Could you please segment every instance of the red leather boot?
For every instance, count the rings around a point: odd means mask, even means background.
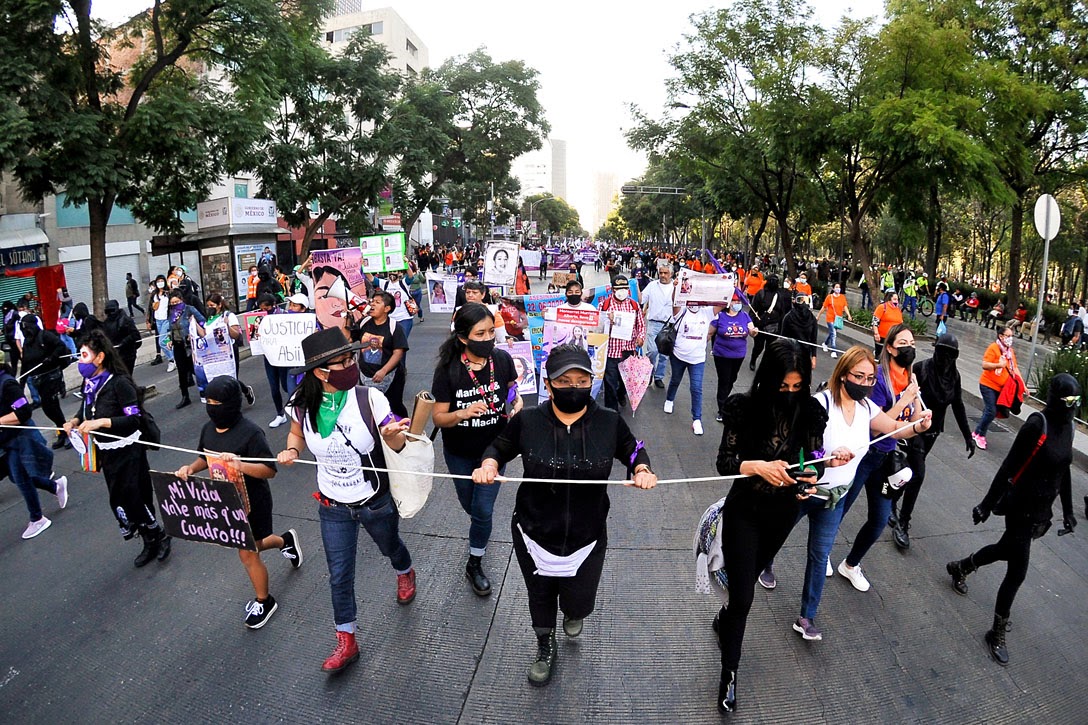
[[[342,670],[359,658],[359,651],[354,633],[337,631],[337,645],[333,652],[324,662],[322,666],[323,671],[330,673],[335,673]]]

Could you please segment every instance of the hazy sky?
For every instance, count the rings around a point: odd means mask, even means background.
[[[619,2],[612,0],[552,0],[534,3],[488,0],[399,0],[369,3],[368,8],[393,7],[427,44],[432,66],[484,45],[496,61],[519,58],[540,72],[540,98],[552,128],[552,137],[567,140],[569,202],[579,210],[584,226],[589,224],[594,204],[595,171],[614,171],[622,182],[641,173],[645,159],[626,148],[622,132],[632,125],[628,105],[633,103],[657,115],[664,104],[664,81],[670,70],[666,59],[690,28],[689,16],[728,4],[694,0],[667,0],[655,3]],[[111,22],[121,21],[150,5],[149,0],[97,0],[93,6],[95,15]],[[813,0],[817,19],[828,28],[852,7],[849,0]],[[879,14],[882,2],[856,3],[866,13]]]

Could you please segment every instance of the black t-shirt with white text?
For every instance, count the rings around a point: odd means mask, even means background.
[[[510,384],[516,382],[517,377],[511,356],[503,350],[497,348],[491,357],[494,362],[494,381],[487,363],[480,371],[472,371],[480,385],[474,384],[464,364],[458,359],[448,366],[436,368],[432,384],[432,393],[437,403],[449,403],[449,412],[465,409],[478,401],[491,402],[491,412],[485,415],[458,422],[455,426],[442,429],[444,448],[459,456],[478,459],[493,439],[499,435],[506,426],[507,418],[502,415],[507,398]],[[480,386],[485,389],[487,398],[480,394]]]

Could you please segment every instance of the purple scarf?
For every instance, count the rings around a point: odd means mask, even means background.
[[[86,379],[83,387],[83,391],[85,410],[89,411],[93,408],[97,394],[105,382],[110,377],[110,373],[104,369],[101,373]]]

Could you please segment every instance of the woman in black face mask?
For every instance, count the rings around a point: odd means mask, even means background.
[[[307,446],[317,460],[318,510],[330,581],[337,645],[322,667],[326,673],[340,672],[360,657],[356,637],[355,566],[359,526],[364,527],[384,556],[388,557],[397,575],[397,603],[407,605],[416,595],[416,578],[410,554],[399,534],[399,513],[390,492],[388,474],[381,470],[361,470],[387,468],[379,435],[392,450],[402,450],[410,419],[395,420],[387,399],[376,389],[359,387],[359,370],[354,357],[361,344],[350,342],[338,326],[313,333],[301,341],[305,365],[290,371],[292,375],[304,374],[286,409],[292,424],[285,449],[276,456],[279,464],[292,466]]]
[[[1076,379],[1063,372],[1050,379],[1046,406],[1042,413],[1033,413],[1020,429],[1006,457],[999,468],[984,499],[971,513],[976,526],[994,513],[1005,516],[1005,532],[997,543],[986,546],[965,559],[948,563],[946,568],[952,579],[952,587],[960,594],[968,593],[966,577],[980,567],[1003,560],[1007,562],[1006,575],[998,590],[992,628],[984,635],[992,657],[1004,667],[1009,660],[1005,638],[1013,601],[1026,576],[1032,540],[1043,537],[1051,525],[1053,501],[1060,495],[1065,530],[1071,532],[1077,524],[1072,504],[1070,471],[1074,430],[1074,415],[1080,407],[1082,390]]]
[[[280,550],[296,569],[303,563],[295,529],[291,529],[280,536],[274,535],[272,517],[273,502],[268,480],[276,475],[275,464],[243,462],[238,458],[272,458],[272,453],[262,429],[241,413],[243,392],[238,381],[228,376],[222,376],[211,380],[206,389],[208,421],[201,432],[197,449],[216,453],[202,455],[191,463],[178,469],[175,475],[182,480],[211,467],[212,477],[238,481],[234,477],[239,476],[244,487],[247,516],[258,551],[238,550],[239,557],[248,574],[255,593],[255,599],[246,605],[244,624],[251,629],[262,628],[279,606],[269,591],[268,571],[260,557],[260,552],[274,548]]]
[[[512,523],[513,547],[526,582],[532,625],[537,638],[537,655],[527,674],[531,685],[540,687],[550,682],[557,657],[555,627],[559,608],[563,610],[563,630],[569,638],[581,635],[584,620],[593,610],[607,545],[606,519],[610,503],[606,484],[525,483],[519,486]],[[547,362],[549,400],[512,418],[484,453],[481,465],[473,473],[474,483],[493,485],[501,467],[521,454],[526,478],[577,480],[608,480],[614,458],[625,464],[633,486],[646,489],[656,486],[657,477],[651,472],[647,452],[616,411],[596,405],[591,396],[592,367],[586,350],[566,343],[551,349]]]
[[[505,428],[508,418],[521,411],[522,401],[517,392],[517,375],[512,358],[506,351],[495,347],[495,319],[486,305],[470,302],[456,310],[453,323],[454,331],[440,349],[431,389],[435,399],[433,421],[443,434],[443,455],[450,474],[467,476],[480,466],[485,449]],[[475,593],[482,597],[491,594],[491,585],[481,566],[492,529],[492,513],[499,490],[499,485],[481,485],[465,479],[453,479],[461,507],[471,518],[469,533],[469,554],[465,572]]]
[[[958,341],[952,333],[946,333],[937,339],[932,358],[915,364],[913,369],[919,384],[920,394],[926,405],[932,412],[932,426],[926,433],[911,440],[907,445],[908,464],[912,471],[912,478],[903,486],[902,507],[897,513],[894,505],[889,523],[893,531],[893,541],[900,550],[910,549],[909,531],[914,507],[926,474],[926,459],[943,429],[946,411],[951,406],[958,426],[965,441],[968,458],[974,455],[976,447],[967,418],[962,397],[961,379],[957,367],[959,348]]]

